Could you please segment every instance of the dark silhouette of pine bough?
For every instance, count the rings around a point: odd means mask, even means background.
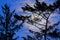
[[[43,18],[39,20],[41,21],[42,19],[46,20],[45,26],[44,24],[40,24],[36,22],[38,21],[36,19],[35,21],[30,19],[31,15],[30,17],[25,16],[24,18],[24,16],[20,16],[16,15],[14,17],[18,20],[22,20],[23,22],[26,18],[28,21],[27,23],[31,23],[30,24],[35,26],[36,27],[41,30],[41,33],[32,31],[33,30],[29,30],[30,32],[35,34],[35,38],[28,36],[26,37],[28,38],[22,37],[24,40],[42,40],[43,35],[44,36],[44,40],[47,40],[47,35],[48,35],[52,37],[60,37],[60,34],[55,31],[57,30],[51,30],[53,29],[57,29],[55,27],[59,25],[60,23],[60,21],[57,21],[59,22],[52,24],[54,25],[49,25],[48,27],[49,22],[49,18],[51,14],[53,14],[56,9],[59,8],[60,11],[60,0],[57,0],[57,1],[52,4],[54,5],[49,4],[49,6],[44,2],[40,3],[38,0],[36,0],[35,4],[33,5],[34,7],[29,6],[31,5],[26,4],[26,6],[20,8],[24,9],[22,10],[24,11],[28,11],[34,13],[32,14],[37,14],[36,11],[37,13],[38,11],[38,15],[42,17]],[[38,26],[34,25],[34,23],[40,25],[41,27],[41,25],[45,27],[45,29],[39,28]],[[54,31],[51,33],[50,30]],[[49,40],[50,40],[50,39],[49,38]]]
[[[15,25],[17,22],[17,20],[13,18],[15,17],[13,15],[15,14],[15,10],[12,11],[11,12],[9,7],[6,3],[3,7],[2,5],[2,11],[4,15],[5,16],[0,15],[0,40],[16,40],[18,38],[13,38],[14,34],[15,36],[15,31],[19,31],[17,30],[20,29],[22,25],[23,24]]]
[[[58,29],[56,29],[52,32],[47,34],[50,36],[54,38],[54,37],[57,38],[57,37],[60,38],[60,32],[56,32],[59,30]]]
[[[30,18],[32,16],[24,16],[20,15],[20,16],[16,14],[14,15],[15,19],[20,20],[24,23],[26,19]]]

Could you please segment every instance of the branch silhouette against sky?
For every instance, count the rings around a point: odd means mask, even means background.
[[[43,31],[44,30],[42,34],[44,35],[44,39],[46,40],[47,31],[51,29],[53,27],[55,28],[55,26],[59,25],[60,21],[57,23],[56,23],[52,25],[54,26],[48,25],[49,23],[49,18],[51,15],[52,14],[53,14],[56,9],[60,7],[59,2],[59,0],[57,2],[53,3],[53,5],[50,4],[49,6],[45,4],[47,3],[43,2],[41,3],[37,0],[36,1],[34,7],[34,8],[27,4],[25,5],[27,6],[22,7],[23,11],[28,11],[39,15],[38,16],[40,15],[42,18],[46,20],[45,27],[45,29],[42,29]],[[37,22],[36,21],[38,20],[33,19],[35,20],[28,19],[28,23],[29,21],[33,26],[35,22],[36,24]],[[35,26],[41,30],[40,28],[35,25]],[[42,24],[41,24],[39,25],[44,25]],[[39,13],[36,13],[37,12]]]
[[[0,0],[0,39],[3,40],[59,40],[60,38],[60,26],[59,28],[60,24],[60,0]]]

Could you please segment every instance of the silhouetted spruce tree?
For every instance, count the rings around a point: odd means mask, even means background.
[[[49,18],[51,15],[52,14],[53,14],[56,9],[59,8],[60,10],[60,1],[58,0],[54,3],[53,4],[53,5],[50,4],[49,6],[44,2],[41,3],[37,0],[36,1],[34,5],[33,4],[34,8],[27,4],[25,5],[27,6],[22,7],[23,11],[28,11],[34,13],[32,14],[37,14],[42,17],[42,19],[39,19],[35,20],[37,19],[31,20],[31,17],[30,19],[31,16],[26,19],[29,21],[26,23],[31,23],[31,25],[33,25],[37,27],[39,29],[40,29],[42,33],[35,32],[30,30],[29,31],[35,34],[36,38],[35,36],[35,39],[30,39],[33,40],[41,40],[41,37],[44,36],[44,40],[48,39],[47,38],[47,34],[51,35],[55,33],[50,33],[51,28],[52,29],[55,29],[56,26],[60,24],[60,21],[52,25],[47,25],[51,22],[49,22]],[[36,22],[39,20],[42,21],[40,20],[44,19],[46,22],[44,26],[44,24],[40,24]],[[45,29],[40,28],[37,26],[33,24],[35,23],[39,25],[41,25],[45,27]],[[18,17],[15,17],[16,19],[21,20],[21,17],[20,19],[21,15],[20,17],[17,15],[16,16]],[[23,36],[24,40],[28,40],[28,37],[27,39],[24,37]],[[22,17],[22,20],[25,20],[26,18]],[[56,33],[55,34],[57,33],[54,31],[52,31]],[[53,36],[55,36],[54,34]],[[37,13],[37,12],[38,12],[39,13]],[[57,36],[58,36],[58,35],[57,34]],[[29,36],[29,38],[30,38],[30,37]]]
[[[0,29],[1,27],[0,32],[0,40],[16,40],[18,38],[14,39],[13,38],[14,34],[15,36],[15,30],[16,32],[19,28],[20,30],[20,25],[22,24],[16,25],[15,25],[17,22],[17,20],[13,18],[15,17],[13,15],[15,14],[15,10],[11,11],[8,5],[6,3],[3,7],[2,5],[2,11],[4,15],[5,16],[0,15]]]

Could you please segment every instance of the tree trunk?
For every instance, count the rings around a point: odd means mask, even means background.
[[[44,36],[44,40],[46,40],[47,31],[48,21],[48,17],[46,20],[45,32]]]

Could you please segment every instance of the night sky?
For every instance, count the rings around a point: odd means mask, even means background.
[[[23,14],[24,13],[21,8],[22,7],[26,5],[26,3],[32,6],[33,6],[33,5],[35,2],[35,0],[0,0],[0,14],[3,15],[1,8],[1,5],[2,7],[5,3],[6,4],[10,7],[11,11],[15,9],[17,11],[14,11],[18,14]],[[19,33],[18,31],[14,37],[20,36],[19,37],[17,40],[24,40],[20,37],[25,36],[26,38],[26,35],[33,35],[33,34],[29,32],[27,27],[26,26],[25,24],[24,26],[20,31],[19,29]],[[55,0],[39,0],[40,2],[44,2],[42,1],[46,2],[47,6],[49,4],[53,4],[53,2],[57,1]]]

